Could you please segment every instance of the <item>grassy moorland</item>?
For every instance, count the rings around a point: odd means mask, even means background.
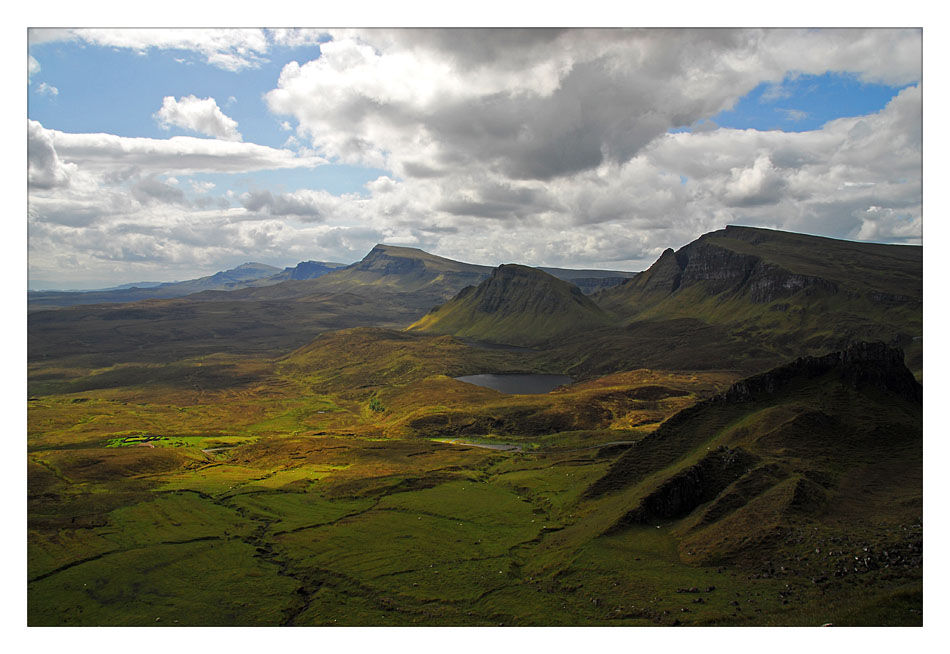
[[[913,478],[880,486],[877,476],[916,466],[914,402],[883,423],[863,394],[839,389],[832,378],[781,399],[704,409],[673,446],[651,455],[641,483],[625,467],[638,448],[650,448],[659,424],[672,415],[726,389],[738,373],[638,370],[599,377],[544,395],[506,395],[451,379],[450,375],[487,369],[532,370],[532,354],[481,349],[453,339],[379,330],[357,330],[327,335],[277,361],[218,360],[240,372],[216,388],[195,389],[186,377],[160,377],[132,384],[45,394],[29,402],[29,619],[31,624],[199,625],[371,625],[849,624],[867,620],[919,625],[921,579],[914,546],[920,541],[919,498]],[[750,473],[720,482],[693,512],[616,527],[656,489],[721,446],[748,449]],[[857,434],[894,428],[910,456],[885,462],[864,438],[807,454],[786,451],[799,423],[818,411]],[[797,484],[823,485],[825,508],[818,514],[794,511]],[[877,563],[837,579],[834,573],[866,547]],[[477,446],[502,442],[519,447],[505,452]],[[813,550],[834,552],[827,560]]]
[[[243,300],[217,295],[118,306],[80,307],[31,314],[28,415],[28,620],[31,625],[913,625],[922,624],[922,435],[920,387],[895,346],[910,338],[909,363],[920,362],[914,252],[895,264],[892,249],[874,250],[870,264],[842,245],[840,265],[812,261],[814,242],[743,231],[710,237],[712,247],[665,254],[649,272],[594,297],[600,309],[546,277],[529,276],[554,294],[534,293],[516,279],[521,299],[501,297],[474,335],[499,344],[553,307],[576,301],[584,316],[607,315],[578,331],[556,324],[530,347],[500,347],[407,328],[425,302],[483,271],[385,248],[334,281],[307,280],[239,291]],[[479,373],[551,373],[572,375],[576,382],[542,395],[506,394],[453,379]],[[889,266],[910,276],[889,282],[860,266]],[[342,284],[335,294],[308,295],[301,284]],[[852,341],[877,334],[889,345],[854,345]],[[848,266],[862,271],[860,284],[846,279]],[[391,274],[410,277],[375,287]]]

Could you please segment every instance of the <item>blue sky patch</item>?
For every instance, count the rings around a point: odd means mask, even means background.
[[[267,54],[267,61],[259,67],[232,72],[207,64],[198,54],[183,50],[150,50],[142,54],[130,54],[127,50],[87,45],[75,42],[50,42],[31,45],[30,54],[40,63],[41,69],[32,78],[28,94],[28,115],[46,128],[72,133],[107,133],[128,137],[168,138],[177,135],[197,135],[180,128],[162,129],[154,117],[166,96],[180,97],[191,95],[201,98],[213,97],[222,111],[237,122],[244,141],[280,148],[291,133],[281,129],[280,124],[288,118],[273,115],[267,110],[263,95],[273,89],[283,67],[293,59],[302,63],[320,57],[319,46],[294,48],[274,47]],[[58,90],[56,95],[42,91],[43,83]]]
[[[711,118],[712,122],[724,127],[740,129],[777,130],[796,132],[816,130],[829,121],[840,118],[865,115],[879,111],[905,87],[895,87],[886,85],[860,82],[856,76],[837,73],[828,73],[821,75],[788,75],[780,84],[762,83],[738,101],[733,109],[721,112]]]

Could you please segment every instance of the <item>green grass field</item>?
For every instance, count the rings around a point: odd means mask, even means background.
[[[233,361],[257,374],[201,391],[171,375],[142,384],[93,388],[50,386],[30,400],[28,427],[28,620],[30,625],[627,625],[920,625],[922,620],[921,477],[907,473],[919,469],[919,406],[878,391],[859,391],[824,377],[789,387],[783,395],[741,404],[702,403],[738,378],[738,370],[633,370],[586,379],[547,395],[506,395],[453,380],[452,375],[494,370],[550,372],[551,356],[472,348],[448,338],[359,329],[328,335],[277,361]],[[699,473],[717,490],[681,514],[630,523],[631,512],[667,497],[679,478]],[[732,478],[709,467],[719,446],[748,453],[749,466]],[[816,487],[824,500],[817,509],[805,501]],[[500,443],[518,448],[501,451],[479,446]]]

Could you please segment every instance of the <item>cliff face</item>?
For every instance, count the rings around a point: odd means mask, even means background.
[[[667,249],[649,269],[620,285],[591,296],[603,308],[629,324],[687,318],[723,328],[735,341],[769,350],[786,359],[841,348],[858,341],[882,341],[905,348],[910,368],[918,373],[922,366],[922,251],[921,247],[862,243],[755,228],[729,227],[703,236],[675,251]]]
[[[818,277],[794,273],[778,265],[766,262],[754,255],[736,252],[712,243],[705,243],[700,241],[684,248],[676,254],[676,260],[681,266],[681,284],[684,288],[705,281],[709,293],[714,294],[728,291],[746,295],[751,303],[766,304],[778,299],[788,297],[806,288],[813,287],[833,294],[839,292],[836,283]]]
[[[360,261],[350,267],[351,270],[375,273],[381,275],[402,275],[423,273],[426,269],[424,261],[418,258],[403,256],[395,256],[382,245],[377,245]]]
[[[920,388],[903,362],[901,350],[878,343],[858,343],[843,350],[816,357],[803,357],[767,372],[736,382],[726,391],[677,413],[616,458],[606,472],[589,486],[583,498],[597,501],[599,526],[607,535],[640,525],[666,525],[681,539],[680,554],[687,560],[711,562],[752,556],[771,557],[787,528],[812,524],[838,527],[865,521],[914,519],[922,507],[922,412]]]
[[[668,248],[649,269],[616,288],[601,293],[597,299],[615,309],[625,305],[636,312],[638,304],[649,303],[700,284],[708,295],[726,294],[743,297],[753,304],[765,304],[794,295],[804,290],[831,295],[846,291],[849,297],[862,297],[876,303],[894,305],[919,302],[922,298],[921,248],[849,242],[761,229],[731,226],[721,230],[707,234],[675,251]]]
[[[815,276],[794,273],[753,254],[742,253],[701,239],[675,252],[671,249],[666,250],[650,269],[632,279],[623,286],[630,290],[636,289],[642,293],[653,295],[668,295],[682,288],[686,288],[702,283],[707,293],[711,295],[727,292],[737,295],[745,295],[751,303],[766,304],[778,299],[788,297],[804,289],[812,287],[834,294],[838,292],[838,287],[834,282]]]
[[[844,381],[855,388],[871,387],[883,391],[888,391],[918,402],[922,401],[922,388],[905,365],[903,350],[880,343],[858,342],[841,351],[834,352],[818,357],[802,357],[786,365],[737,382],[714,401],[736,402],[747,401],[766,395],[779,392],[795,380],[815,378],[833,371]]]
[[[859,342],[843,350],[816,357],[801,357],[787,364],[737,382],[725,391],[685,409],[667,419],[657,430],[639,442],[616,461],[606,474],[591,485],[587,492],[587,497],[596,497],[637,482],[646,476],[651,470],[669,465],[702,443],[742,412],[755,410],[757,404],[771,404],[784,397],[790,389],[803,387],[810,393],[820,394],[818,378],[830,379],[832,383],[864,394],[869,390],[891,394],[918,406],[922,400],[922,388],[905,365],[902,350],[879,343]],[[818,426],[833,430],[837,423],[831,420]],[[812,407],[808,416],[813,426],[816,413]]]
[[[313,261],[304,261],[294,267],[285,269],[279,277],[282,279],[296,280],[313,279],[319,277],[344,266],[343,264],[330,263]]]

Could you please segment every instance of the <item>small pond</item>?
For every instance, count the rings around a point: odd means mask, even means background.
[[[572,384],[573,379],[566,375],[544,374],[479,374],[456,377],[455,379],[459,381],[493,389],[506,394],[545,394],[560,386]]]

